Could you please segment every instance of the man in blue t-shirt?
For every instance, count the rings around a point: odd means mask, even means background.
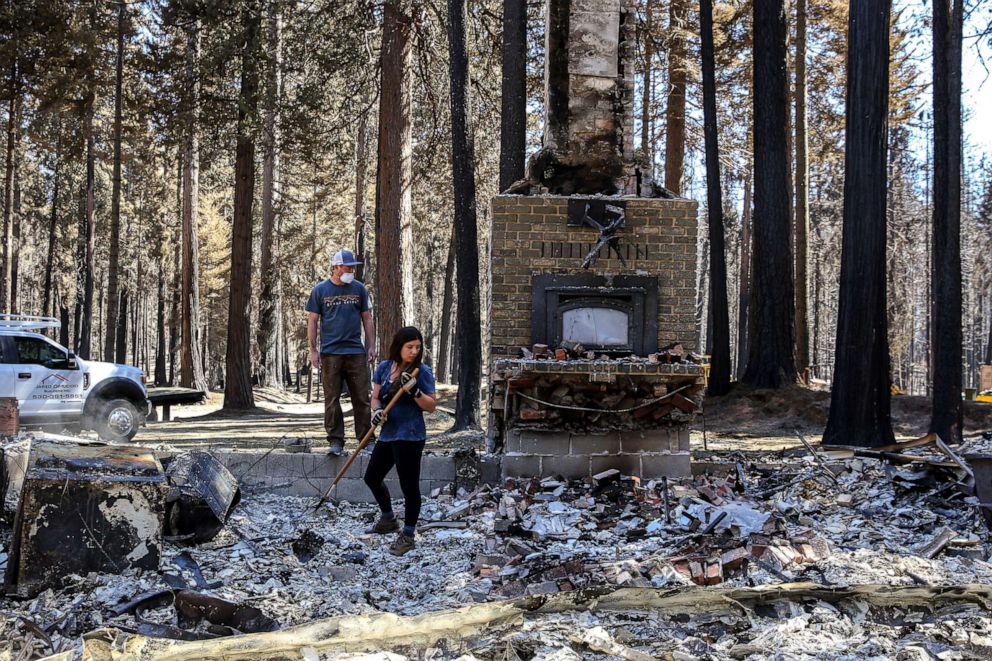
[[[371,429],[370,382],[367,362],[374,361],[376,357],[373,322],[366,287],[354,278],[355,266],[361,264],[350,250],[339,250],[331,259],[332,276],[314,286],[305,308],[309,315],[307,329],[310,363],[320,368],[325,392],[325,410],[324,423],[331,455],[342,455],[344,447],[344,423],[340,400],[342,384],[346,379],[351,398],[356,435],[359,440]],[[362,341],[363,326],[365,333],[365,345]],[[320,343],[318,348],[318,323]]]

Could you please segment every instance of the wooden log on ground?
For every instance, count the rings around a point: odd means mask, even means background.
[[[471,605],[456,609],[404,617],[389,613],[331,618],[274,632],[236,636],[200,641],[179,641],[151,638],[114,629],[99,629],[84,636],[84,658],[118,661],[194,661],[210,658],[222,658],[226,661],[273,658],[299,658],[301,648],[308,647],[318,651],[380,651],[401,646],[427,647],[442,639],[466,638],[501,625],[518,626],[524,618],[549,613],[641,610],[669,613],[718,612],[781,600],[820,600],[833,603],[849,599],[859,599],[880,607],[904,607],[914,605],[936,608],[951,604],[972,603],[987,609],[992,608],[992,586],[980,584],[941,586],[920,585],[898,586],[875,584],[827,587],[811,583],[785,583],[747,588],[727,588],[709,587],[592,589]],[[68,661],[71,652],[48,657],[48,661]]]

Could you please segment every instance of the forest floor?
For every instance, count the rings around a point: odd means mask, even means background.
[[[250,412],[234,413],[222,411],[223,393],[213,391],[205,404],[173,407],[172,422],[152,422],[140,431],[135,440],[144,445],[162,444],[182,448],[254,447],[267,449],[287,437],[305,436],[314,440],[315,449],[323,445],[323,401],[306,402],[306,394],[258,387],[254,392],[258,409]],[[702,415],[692,427],[692,446],[694,450],[781,450],[801,445],[795,431],[801,432],[809,442],[819,442],[829,415],[830,392],[795,385],[781,390],[756,390],[738,386],[727,396],[706,398]],[[476,432],[449,434],[458,386],[438,383],[439,410],[427,416],[429,444],[434,450],[448,450],[463,447],[484,448],[484,434]],[[929,420],[929,403],[926,397],[898,395],[892,398],[892,417],[896,436],[903,439],[917,437],[926,433]],[[992,403],[965,402],[965,431],[969,435],[992,431]],[[346,436],[350,448],[354,437],[350,400],[344,397],[342,404],[346,417]]]
[[[171,422],[149,422],[135,438],[135,442],[145,445],[167,445],[179,448],[252,448],[267,449],[287,438],[306,437],[313,440],[315,452],[324,448],[325,433],[323,427],[324,399],[307,403],[305,393],[267,388],[255,388],[257,409],[246,412],[222,411],[223,392],[211,392],[206,403],[173,407]],[[447,433],[452,425],[457,386],[438,384],[438,410],[425,417],[433,449],[448,450],[463,447],[484,448],[484,438],[481,432]],[[346,450],[354,447],[355,439],[350,398],[344,397],[342,401],[346,427]]]

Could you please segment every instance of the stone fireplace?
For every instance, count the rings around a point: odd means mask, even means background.
[[[642,314],[649,317],[642,328],[655,336],[642,339],[637,355],[646,356],[671,342],[681,341],[691,349],[695,335],[697,202],[688,199],[626,198],[627,224],[619,232],[615,250],[602,249],[593,267],[582,269],[584,259],[600,238],[595,228],[568,226],[566,219],[569,197],[500,195],[492,199],[490,351],[494,357],[518,357],[518,349],[542,342],[554,348],[554,337],[550,335],[548,305],[574,300],[579,291],[611,297],[617,304],[642,298]]]
[[[592,267],[582,265],[599,240],[600,232],[594,228],[567,224],[568,206],[576,197],[500,195],[492,201],[490,345],[491,349],[489,415],[490,445],[503,448],[503,476],[556,475],[572,478],[595,474],[612,467],[643,478],[683,475],[689,472],[688,424],[701,401],[703,367],[684,358],[695,348],[696,202],[682,199],[624,198],[628,219],[611,248],[602,247]],[[583,353],[561,360],[532,358],[534,345],[547,345],[550,355],[563,344],[580,343]],[[584,409],[632,410],[622,414],[605,413],[595,421],[585,412],[539,404],[533,400]],[[662,349],[676,343],[682,343],[682,355]],[[634,408],[671,392],[674,396],[640,408]]]
[[[489,427],[491,449],[503,451],[502,475],[584,477],[613,468],[643,478],[689,474],[688,424],[701,405],[703,366],[694,358],[697,204],[656,186],[642,154],[633,151],[633,45],[635,38],[634,0],[546,0],[544,144],[528,161],[528,175],[492,200]]]

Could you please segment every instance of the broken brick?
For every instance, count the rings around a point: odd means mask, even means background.
[[[746,548],[741,547],[739,548],[729,550],[720,555],[720,563],[727,569],[732,570],[736,569],[742,565],[744,561],[748,558],[749,554]]]

